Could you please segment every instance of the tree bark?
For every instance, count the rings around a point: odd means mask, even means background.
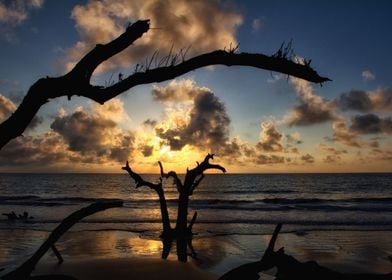
[[[137,72],[118,82],[108,87],[90,85],[90,80],[94,71],[101,63],[124,50],[149,30],[149,20],[139,21],[128,27],[124,33],[112,41],[104,45],[99,44],[81,59],[72,70],[63,76],[41,78],[31,86],[22,102],[14,113],[0,125],[0,150],[12,139],[21,135],[42,106],[51,99],[66,96],[70,99],[74,95],[86,97],[101,104],[138,85],[160,82],[172,79],[194,70],[210,65],[243,66],[248,66],[282,73],[307,80],[316,83],[321,83],[331,80],[321,76],[307,63],[303,64],[294,62],[284,57],[268,56],[263,54],[237,53],[233,51],[218,50],[188,59],[176,64],[173,59],[171,64],[153,69],[147,69],[143,72]]]
[[[188,219],[187,221],[188,213],[189,195],[187,192],[183,191],[179,194],[178,210],[177,212],[176,231],[177,236],[185,237],[186,235],[191,234],[187,232]]]
[[[157,191],[159,198],[161,214],[163,230],[161,237],[165,237],[171,235],[171,229],[170,220],[165,197],[163,188],[158,188]]]

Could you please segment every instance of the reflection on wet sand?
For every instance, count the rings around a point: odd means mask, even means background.
[[[390,272],[390,262],[388,257],[392,255],[392,242],[384,242],[390,238],[389,231],[371,231],[367,232],[353,231],[316,231],[301,235],[281,233],[275,248],[284,246],[286,252],[301,261],[315,260],[320,264],[341,271],[372,272],[385,273]],[[88,258],[106,258],[145,257],[159,259],[163,256],[164,243],[159,238],[148,236],[141,236],[137,234],[123,231],[108,231],[93,231],[71,232],[67,233],[55,244],[66,261]],[[185,241],[186,251],[181,253],[187,257],[189,261],[204,269],[219,275],[239,265],[260,259],[270,239],[270,235],[227,235],[223,236],[195,237],[189,244],[189,240]],[[0,230],[0,262],[1,266],[13,261],[19,262],[33,253],[49,233],[30,230]],[[174,240],[166,253],[169,260],[178,260],[178,242]],[[56,263],[56,258],[50,250],[42,260]],[[190,244],[194,250],[189,249]],[[185,248],[183,243],[180,248]]]

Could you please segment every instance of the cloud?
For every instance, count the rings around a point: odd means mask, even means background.
[[[158,123],[157,121],[149,118],[150,119],[145,120],[143,123],[144,126],[155,127]]]
[[[134,133],[120,128],[114,120],[121,122],[119,116],[123,116],[124,110],[120,101],[114,101],[99,107],[93,105],[90,112],[82,107],[78,107],[75,111],[69,114],[64,110],[60,110],[58,114],[50,125],[51,130],[40,135],[27,133],[24,137],[18,137],[5,146],[0,154],[0,167],[24,166],[31,169],[57,170],[61,166],[70,169],[77,169],[78,164],[115,164],[122,163],[126,160],[133,154],[135,147],[135,137]]]
[[[337,100],[338,107],[343,110],[352,110],[362,112],[392,112],[392,89],[388,88],[384,89],[379,89],[371,91],[353,90],[342,94]]]
[[[31,12],[35,9],[41,8],[43,4],[44,0],[14,0],[12,1],[0,1],[0,38],[8,42],[17,42],[18,40],[12,29],[15,27],[20,25],[28,19]]]
[[[149,1],[139,0],[108,0],[96,1],[90,0],[84,5],[76,5],[72,12],[72,16],[81,38],[69,51],[66,66],[68,70],[84,55],[98,43],[107,43],[123,32],[127,23],[141,19],[151,19],[151,27],[160,29],[152,29],[140,39],[129,49],[114,57],[106,64],[105,68],[110,69],[121,67],[129,67],[130,64],[139,62],[152,54],[157,50],[163,55],[167,55],[175,43],[174,51],[190,46],[189,55],[223,48],[231,43],[236,44],[235,31],[242,22],[242,16],[233,9],[226,5],[222,5],[217,1],[202,0],[198,1],[176,0],[168,0],[164,1],[156,0]]]
[[[342,158],[338,155],[327,155],[323,160],[323,162],[328,163],[336,163],[340,161],[341,159]]]
[[[87,158],[91,158],[92,161],[99,157],[120,162],[127,160],[133,149],[134,137],[132,133],[121,131],[113,120],[106,118],[99,114],[89,114],[80,108],[70,115],[58,116],[51,125],[51,129],[61,135],[66,143],[68,144],[69,150],[79,153]]]
[[[370,81],[375,80],[376,76],[375,78],[375,74],[368,70],[364,70],[361,75],[362,75],[363,80],[366,81]]]
[[[293,132],[295,133],[287,134],[286,135],[286,140],[288,144],[301,144],[304,142],[301,140],[301,136],[299,132]]]
[[[281,156],[273,155],[268,156],[268,155],[261,154],[254,157],[254,163],[261,165],[265,165],[276,164],[284,163],[285,159]]]
[[[338,142],[339,142],[345,145],[353,147],[360,147],[360,145],[358,141],[357,142],[358,133],[357,133],[346,126],[345,122],[342,120],[337,120],[333,122],[332,127],[333,131],[334,131],[332,140]]]
[[[352,121],[350,128],[351,130],[361,134],[373,134],[384,133],[391,134],[392,132],[392,118],[390,117],[383,118],[378,116],[374,114],[367,114],[363,115],[357,115],[353,117],[352,118],[351,123]]]
[[[196,86],[195,82],[192,80],[186,79],[188,80],[179,80],[181,81],[174,80],[170,82],[167,86],[163,87],[153,86],[151,93],[154,101],[166,103],[180,102],[194,100],[195,97],[205,92],[211,92],[208,88],[204,87],[200,87]]]
[[[32,136],[19,137],[13,140],[3,148],[0,154],[0,167],[9,166],[23,166],[34,165],[42,167],[46,167],[49,165],[57,164],[72,161],[76,155],[70,153],[66,150],[66,146],[61,136],[53,132],[48,132],[43,135],[34,137]]]
[[[153,152],[154,146],[148,145],[143,145],[139,147],[139,151],[140,149],[144,157],[148,157],[152,156]]]
[[[301,160],[306,163],[313,163],[315,162],[315,158],[310,154],[306,154],[306,155],[301,156]]]
[[[283,150],[282,139],[283,137],[281,133],[279,133],[273,124],[269,122],[264,122],[261,124],[262,130],[260,134],[260,140],[257,144],[256,146],[260,151],[269,152],[282,152]]]
[[[93,110],[96,115],[103,119],[109,119],[117,123],[123,123],[127,125],[131,122],[131,119],[128,114],[125,110],[123,101],[117,98],[114,98],[107,102],[106,102],[102,105],[97,103],[93,103]]]
[[[0,95],[0,122],[1,122],[7,118],[12,113],[16,110],[16,105],[9,99],[1,94]]]
[[[294,107],[291,111],[287,117],[286,115],[285,122],[290,126],[307,126],[328,121],[334,120],[336,117],[334,113],[334,110],[336,106],[334,102],[330,102],[325,100],[321,97],[313,94],[313,90],[309,82],[301,79],[295,78],[290,78],[290,81],[294,86],[299,98],[300,104]]]
[[[197,87],[194,84],[193,87],[188,89],[195,94],[192,105],[186,116],[185,121],[183,119],[173,122],[173,125],[167,129],[161,128],[156,128],[156,133],[164,142],[170,146],[171,150],[180,150],[186,145],[190,145],[204,149],[207,147],[213,150],[220,150],[228,141],[230,119],[227,114],[225,106],[212,92],[205,88]],[[182,85],[188,83],[186,80],[175,84],[169,84],[168,89],[175,85],[180,88],[187,88]],[[191,96],[186,92],[180,92],[185,96]],[[166,92],[167,88],[162,88],[160,92]],[[169,100],[174,100],[170,98]]]
[[[14,26],[18,25],[27,19],[31,10],[37,8],[41,8],[43,4],[44,0],[20,0],[16,1],[11,1],[8,5],[4,2],[0,2],[0,22],[4,24],[8,24]]]
[[[254,20],[253,18],[252,25],[252,30],[253,32],[257,32],[262,28],[263,24],[263,20],[259,18],[255,18]]]
[[[324,153],[332,154],[333,155],[337,155],[346,154],[348,153],[347,150],[343,149],[337,149],[334,147],[321,143],[318,147]]]

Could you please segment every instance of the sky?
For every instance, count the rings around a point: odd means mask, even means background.
[[[151,29],[127,49],[104,63],[95,72],[91,83],[106,86],[118,81],[120,73],[125,77],[141,69],[154,55],[161,58],[170,53],[186,53],[185,59],[218,49],[229,49],[238,45],[237,51],[273,55],[282,45],[291,43],[293,60],[311,59],[311,66],[322,76],[329,77],[332,81],[319,85],[277,73],[248,67],[212,66],[196,70],[170,81],[135,87],[102,105],[81,97],[53,99],[42,107],[23,135],[13,140],[0,151],[0,172],[119,172],[127,159],[135,171],[142,173],[155,173],[160,170],[156,162],[161,161],[167,170],[175,170],[180,173],[202,161],[207,153],[215,153],[214,162],[225,166],[229,173],[382,172],[392,172],[392,71],[390,66],[391,26],[392,1],[250,1],[124,0],[80,1],[20,0],[8,1],[0,0],[0,121],[4,120],[16,109],[31,85],[41,77],[54,77],[64,75],[90,50],[98,43],[107,43],[121,34],[128,25],[140,19],[151,19]]]

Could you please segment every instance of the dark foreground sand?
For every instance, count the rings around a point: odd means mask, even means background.
[[[119,279],[117,280],[134,279],[158,280],[167,279],[185,279],[189,280],[204,279],[217,279],[217,276],[207,271],[201,269],[191,263],[181,263],[176,261],[144,258],[112,258],[108,259],[96,259],[90,260],[68,261],[60,265],[47,263],[41,264],[36,268],[34,275],[47,274],[64,274],[73,276],[81,280],[98,280]]]

